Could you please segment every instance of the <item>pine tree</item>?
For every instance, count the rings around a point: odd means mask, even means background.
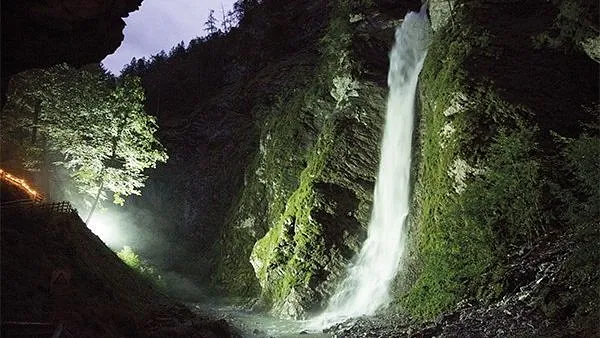
[[[209,35],[210,36],[218,33],[219,31],[218,26],[217,28],[218,21],[215,17],[214,14],[214,10],[211,9],[209,13],[209,17],[205,23],[205,30]]]

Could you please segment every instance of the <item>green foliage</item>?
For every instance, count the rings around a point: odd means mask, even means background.
[[[277,222],[262,239],[255,244],[251,258],[258,277],[263,287],[264,296],[273,300],[282,300],[295,288],[307,288],[313,277],[322,266],[325,258],[324,240],[322,234],[323,228],[311,216],[311,212],[315,204],[313,185],[315,178],[319,177],[323,168],[333,140],[333,135],[331,129],[332,124],[330,123],[324,129],[317,142],[314,149],[310,152],[311,156],[306,167],[300,175],[300,185],[287,201],[285,210]]]
[[[204,30],[210,35],[216,34],[219,30],[217,26],[218,21],[215,17],[214,14],[214,10],[210,9],[209,16],[207,20],[204,25],[205,25],[205,29]]]
[[[255,272],[249,262],[254,243],[268,231],[272,224],[275,224],[284,211],[287,200],[299,184],[299,176],[305,164],[304,153],[310,146],[312,139],[311,131],[307,129],[309,122],[304,112],[305,92],[298,92],[282,97],[276,97],[271,107],[258,106],[256,114],[263,118],[258,152],[248,171],[248,183],[244,188],[231,219],[227,222],[232,226],[226,232],[220,249],[223,253],[216,275],[216,284],[233,295],[246,296],[258,293],[255,277]]]
[[[545,222],[542,217],[541,210],[541,196],[540,165],[536,159],[535,130],[524,128],[520,130],[510,131],[501,129],[498,133],[486,154],[489,159],[482,174],[475,177],[472,184],[467,187],[463,197],[470,202],[465,205],[465,211],[472,222],[486,228],[492,229],[500,240],[499,245],[513,244],[533,238],[541,232]]]
[[[3,143],[16,145],[22,152],[21,162],[29,165],[34,169],[49,165],[47,152],[54,165],[65,168],[77,190],[87,196],[96,196],[100,185],[113,193],[113,203],[122,204],[126,195],[139,194],[147,177],[144,173],[145,169],[155,167],[156,162],[166,162],[167,154],[155,135],[157,127],[155,118],[146,114],[143,109],[144,95],[139,78],[126,77],[115,85],[112,79],[99,70],[73,69],[64,64],[49,69],[35,70],[19,74],[12,80],[7,103],[2,115],[8,126],[6,132],[12,139],[4,139]],[[103,193],[101,199],[108,199]]]
[[[589,111],[597,119],[593,124],[585,126],[586,131],[574,139],[560,138],[560,151],[551,161],[560,175],[552,192],[557,201],[553,210],[562,227],[567,230],[569,241],[569,252],[553,280],[559,287],[552,290],[544,290],[536,300],[536,304],[549,317],[562,317],[566,311],[571,314],[567,321],[561,320],[565,332],[571,332],[575,335],[584,336],[580,332],[598,332],[598,315],[600,311],[600,303],[594,300],[600,299],[600,272],[597,267],[600,260],[600,222],[600,169],[600,136],[600,111]]]
[[[577,48],[585,50],[589,56],[600,62],[600,50],[598,32],[599,34],[597,20],[598,5],[590,1],[580,0],[553,0],[552,4],[557,7],[558,13],[554,20],[552,27],[536,36],[533,37],[533,43],[536,48],[547,47],[568,51]]]
[[[600,127],[599,120],[595,126],[595,133],[585,133],[575,140],[570,140],[561,154],[565,161],[564,165],[572,177],[569,185],[562,190],[561,197],[563,201],[562,216],[569,226],[576,229],[583,243],[589,244],[580,247],[579,254],[584,256],[589,255],[595,258],[586,261],[586,265],[597,261],[600,257],[597,244],[592,238],[600,238],[600,228],[597,223],[600,218],[600,175],[600,138],[598,134]]]
[[[124,246],[121,250],[116,253],[119,258],[127,265],[131,268],[143,278],[149,282],[156,287],[164,291],[167,287],[166,283],[162,277],[158,272],[155,267],[140,258],[139,255],[134,252],[132,248],[128,246]]]
[[[576,140],[569,142],[564,151],[564,155],[567,161],[567,166],[575,177],[577,190],[589,205],[588,211],[578,214],[582,216],[587,215],[590,221],[596,219],[594,212],[600,212],[600,185],[597,183],[600,182],[600,172],[598,159],[600,159],[600,138],[589,134],[584,134]],[[568,215],[576,219],[577,215]]]
[[[585,126],[585,131],[576,139],[562,138],[562,150],[554,161],[559,168],[563,168],[562,174],[567,178],[561,177],[563,181],[559,181],[553,192],[561,206],[558,218],[576,231],[581,230],[585,233],[589,231],[595,232],[600,214],[600,172],[600,136],[600,107],[589,111],[596,120]]]
[[[351,52],[352,41],[351,12],[350,4],[344,2],[333,5],[328,27],[320,41],[321,58],[312,80],[304,86],[280,94],[269,102],[269,106],[255,107],[261,133],[259,150],[246,178],[247,182],[222,244],[224,251],[218,279],[218,284],[225,284],[227,290],[244,291],[249,289],[248,262],[249,257],[262,291],[262,305],[273,306],[273,312],[283,316],[302,317],[305,311],[314,307],[326,294],[333,283],[330,277],[343,269],[344,259],[349,259],[358,248],[363,224],[368,221],[374,175],[376,168],[379,129],[385,109],[383,90],[373,84],[361,83],[355,79],[356,65]],[[247,249],[250,242],[253,246],[250,254]]]
[[[133,268],[137,268],[141,265],[141,261],[139,257],[129,246],[124,246],[123,249],[117,252],[117,256],[125,263],[129,266]]]
[[[502,291],[502,285],[495,282],[493,289],[483,287],[499,276],[500,263],[507,247],[530,239],[544,229],[545,221],[541,216],[541,198],[542,194],[539,156],[536,142],[537,132],[531,125],[529,114],[523,109],[502,100],[487,83],[466,80],[465,64],[478,53],[487,53],[481,46],[489,44],[489,34],[470,24],[467,16],[458,19],[453,27],[439,31],[434,38],[422,74],[422,99],[424,103],[421,119],[420,148],[413,208],[416,212],[413,234],[416,238],[410,270],[416,270],[417,276],[412,287],[401,298],[400,304],[416,318],[429,319],[450,308],[465,297],[476,297],[483,301],[498,296]]]

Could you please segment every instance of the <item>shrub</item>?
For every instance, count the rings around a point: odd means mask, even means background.
[[[124,246],[122,250],[118,251],[116,254],[122,261],[136,272],[143,278],[149,282],[156,287],[163,290],[166,288],[166,284],[164,280],[155,267],[140,258],[139,255],[134,252],[132,248],[128,246]]]

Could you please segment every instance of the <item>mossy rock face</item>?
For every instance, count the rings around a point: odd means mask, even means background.
[[[358,250],[365,237],[365,228],[371,203],[371,193],[378,158],[360,155],[378,153],[378,137],[361,140],[360,135],[368,134],[368,127],[377,129],[378,124],[357,124],[351,134],[346,127],[347,119],[343,118],[331,119],[326,122],[314,146],[308,153],[310,157],[300,176],[299,186],[287,200],[282,214],[265,236],[255,244],[250,260],[255,270],[265,298],[272,304],[272,312],[278,316],[290,318],[304,318],[309,311],[318,309],[329,294],[346,264]],[[376,116],[380,115],[379,111],[371,111]],[[381,120],[376,117],[372,121]]]
[[[581,132],[581,121],[591,121],[592,115],[583,106],[592,105],[598,85],[590,76],[598,66],[580,52],[563,53],[551,48],[541,48],[534,44],[532,37],[553,25],[553,4],[494,2],[463,3],[453,9],[452,19],[437,30],[421,75],[421,113],[410,245],[411,249],[406,264],[409,276],[399,276],[395,290],[399,305],[417,318],[432,318],[451,308],[464,298],[474,298],[483,303],[499,297],[507,291],[503,267],[509,249],[533,242],[550,228],[561,228],[565,224],[557,221],[557,204],[549,191],[563,179],[555,173],[560,165],[554,157],[562,146],[552,134],[572,137]]]
[[[252,262],[263,291],[263,295],[273,303],[273,313],[282,317],[303,318],[308,310],[315,310],[331,291],[333,284],[350,258],[357,252],[365,236],[365,228],[371,203],[371,192],[374,181],[377,156],[364,156],[378,152],[378,133],[369,133],[369,128],[377,130],[380,124],[370,123],[356,123],[353,129],[347,128],[347,116],[337,119],[331,119],[326,122],[313,148],[308,153],[310,157],[306,166],[300,175],[299,185],[286,202],[283,213],[266,235],[255,244],[251,257]],[[375,117],[367,120],[380,122],[382,111],[370,110],[370,114]],[[370,138],[360,138],[369,134]],[[351,110],[340,113],[345,115]]]
[[[429,0],[429,10],[431,21],[433,31],[437,31],[453,20],[452,15],[452,11],[457,5],[457,0]]]
[[[336,284],[343,275],[346,265],[359,249],[366,236],[379,155],[379,145],[385,111],[386,80],[387,68],[377,69],[364,58],[374,52],[365,53],[367,45],[382,48],[379,53],[386,56],[389,46],[382,42],[394,34],[388,19],[377,18],[383,23],[374,31],[370,32],[360,14],[351,15],[353,6],[342,2],[334,6],[328,27],[321,41],[321,60],[310,84],[278,95],[271,103],[260,108],[255,115],[261,117],[259,149],[251,167],[246,173],[244,189],[221,241],[224,257],[219,266],[218,279],[232,293],[255,295],[260,291],[261,304],[277,316],[289,318],[302,318],[323,307]],[[366,38],[371,33],[374,39]]]

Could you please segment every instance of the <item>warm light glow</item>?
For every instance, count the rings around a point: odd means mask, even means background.
[[[43,197],[35,190],[29,186],[25,180],[17,177],[11,174],[0,168],[0,178],[16,186],[30,195],[33,200],[43,199]]]

